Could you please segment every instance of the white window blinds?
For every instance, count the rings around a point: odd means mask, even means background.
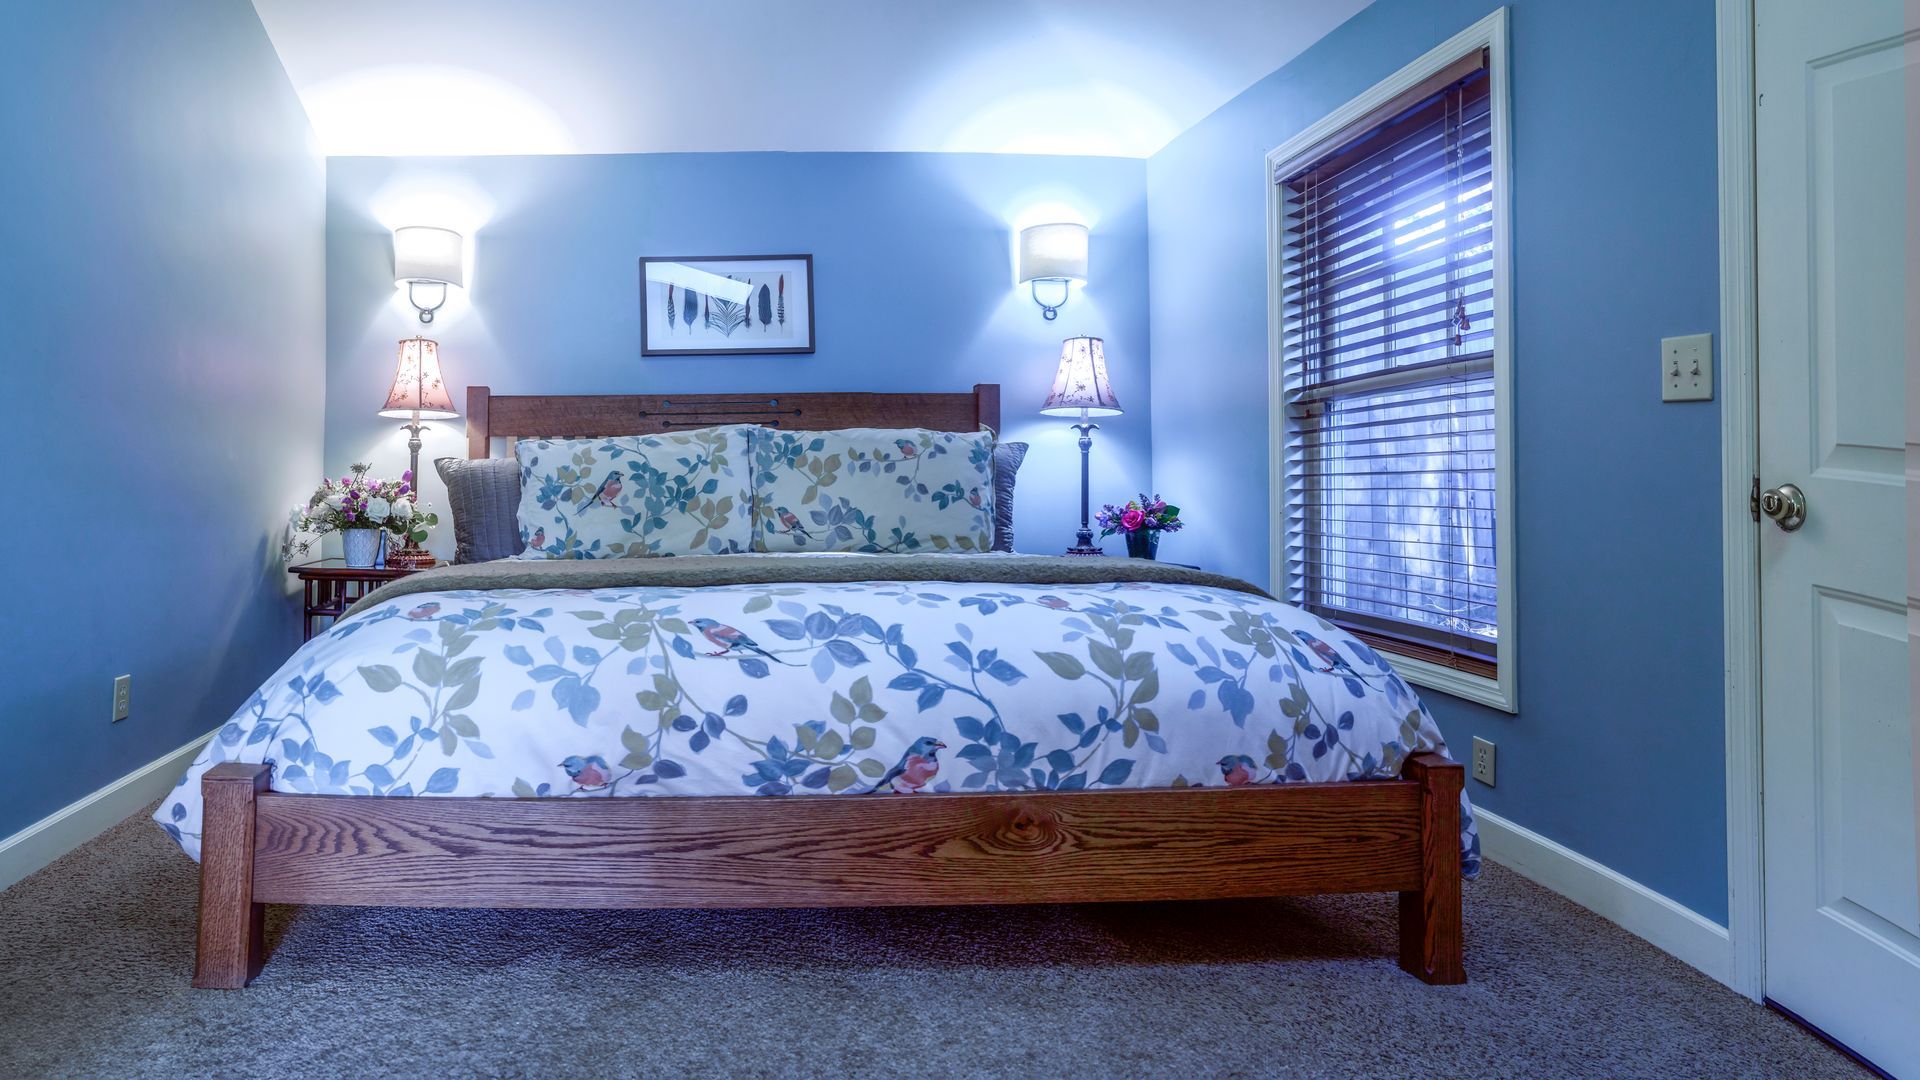
[[[1296,602],[1393,651],[1490,677],[1497,670],[1499,631],[1495,537],[1496,439],[1493,370],[1493,161],[1486,56],[1478,52],[1378,113],[1309,162],[1283,164],[1277,175],[1284,212],[1284,399],[1287,411],[1288,579]]]

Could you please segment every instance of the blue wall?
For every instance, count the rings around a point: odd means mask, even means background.
[[[15,486],[0,661],[0,836],[4,836],[221,724],[299,641],[284,574],[267,540],[319,466],[323,283],[323,165],[311,149],[307,121],[252,6],[244,0],[125,0],[105,18],[90,5],[10,4],[0,16],[0,38],[12,45],[0,70],[0,206],[0,414],[14,457],[7,471]],[[110,724],[111,679],[134,674],[133,717]]]
[[[433,329],[454,388],[485,382],[502,393],[951,388],[1002,382],[1006,434],[1036,443],[1021,481],[1022,548],[1055,551],[1071,540],[1077,491],[1072,433],[1035,413],[1066,333],[1103,335],[1127,415],[1105,423],[1095,454],[1097,498],[1156,484],[1194,519],[1166,554],[1260,580],[1267,570],[1264,152],[1487,12],[1487,0],[1381,0],[1146,161],[988,155],[746,154],[316,160],[303,115],[251,6],[242,0],[125,0],[106,21],[50,5],[9,7],[0,28],[20,48],[0,72],[0,203],[29,211],[0,217],[0,418],[23,455],[15,475],[53,477],[81,493],[31,527],[8,596],[18,617],[0,634],[0,837],[210,729],[295,645],[295,616],[271,537],[322,466],[402,468],[405,436],[375,413],[391,375],[394,342],[417,326],[391,282],[388,228],[409,222],[452,225],[474,238],[471,276]],[[1658,337],[1717,328],[1712,5],[1515,0],[1512,9],[1517,506],[1522,712],[1511,717],[1430,694],[1450,741],[1484,734],[1503,749],[1500,788],[1472,787],[1478,801],[1714,918],[1725,920],[1717,405],[1661,406],[1653,371]],[[801,358],[639,358],[638,255],[809,250],[816,256],[818,354]],[[1012,282],[1011,233],[1019,223],[1073,216],[1093,225],[1093,281],[1051,325]],[[134,719],[108,724],[109,681],[135,674]],[[424,458],[465,451],[456,421],[431,430]]]
[[[1726,908],[1718,405],[1661,405],[1656,370],[1659,337],[1718,329],[1714,9],[1706,0],[1575,3],[1568,0],[1514,0],[1510,7],[1516,500],[1520,616],[1521,712],[1514,717],[1428,693],[1447,738],[1458,749],[1478,734],[1500,746],[1499,787],[1468,786],[1479,802],[1724,923]],[[1194,517],[1189,558],[1260,581],[1268,575],[1266,265],[1263,154],[1492,10],[1487,0],[1380,0],[1180,137],[1149,162],[1155,480]]]
[[[405,435],[376,414],[392,377],[396,341],[419,325],[392,283],[390,227],[435,223],[464,230],[473,239],[470,277],[430,330],[459,405],[467,385],[487,384],[497,393],[620,393],[676,391],[966,390],[979,381],[1002,384],[1004,434],[1035,444],[1019,477],[1018,538],[1023,550],[1059,551],[1071,542],[1079,505],[1074,433],[1036,413],[1050,386],[1063,336],[1082,332],[1102,336],[1125,415],[1103,423],[1095,450],[1095,498],[1118,499],[1150,482],[1145,162],[1125,159],[984,155],[755,153],[421,159],[335,158],[328,163],[326,460],[331,471],[362,460],[395,474],[406,466]],[[808,356],[641,358],[638,337],[638,256],[811,252],[815,261],[817,353]],[[1012,278],[1013,226],[1065,215],[1092,226],[1090,281],[1051,324]],[[426,433],[424,498],[445,513],[444,495],[429,463],[434,456],[465,456],[464,428],[455,420]],[[430,546],[449,553],[452,529],[442,526]]]

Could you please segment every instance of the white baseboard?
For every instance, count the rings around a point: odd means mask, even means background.
[[[1731,942],[1728,929],[1661,894],[1546,837],[1475,806],[1484,856],[1608,919],[1722,983],[1733,987]]]
[[[165,794],[179,779],[213,733],[207,733],[0,841],[0,889],[5,889],[115,825]]]

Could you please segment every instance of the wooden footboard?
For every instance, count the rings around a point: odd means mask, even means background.
[[[1400,892],[1400,966],[1429,983],[1463,983],[1458,835],[1462,767],[1430,753],[1413,754],[1399,780],[1210,789],[876,796],[547,799],[394,798],[282,794],[267,791],[268,766],[225,763],[207,772],[196,987],[239,988],[259,972],[264,956],[261,915],[263,903],[513,908],[794,907],[1032,903],[1189,899],[1382,891]]]

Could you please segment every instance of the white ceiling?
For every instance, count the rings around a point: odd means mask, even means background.
[[[696,0],[405,0],[255,0],[255,5],[328,155],[410,155],[772,150],[1014,152],[1146,156],[1365,6],[1370,0]]]

